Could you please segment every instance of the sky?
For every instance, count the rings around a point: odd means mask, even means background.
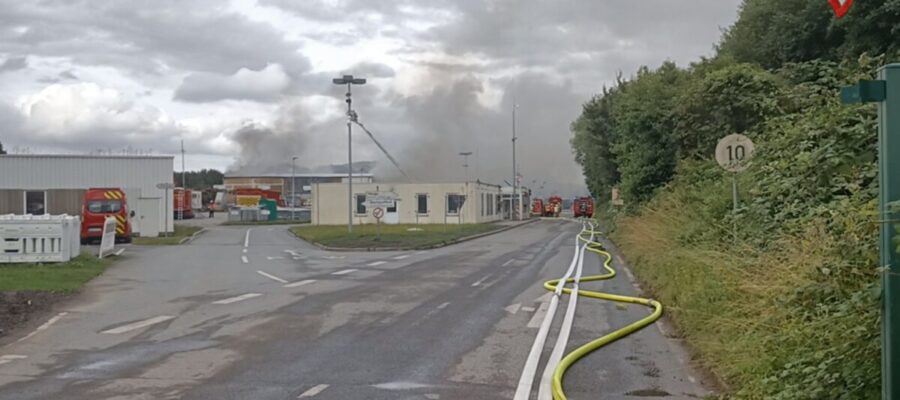
[[[512,180],[512,133],[514,104],[518,163],[523,183],[545,193],[585,194],[584,179],[571,151],[569,124],[580,114],[582,104],[621,74],[627,77],[642,65],[657,66],[668,59],[683,66],[713,52],[713,46],[736,17],[740,0],[675,1],[671,0],[329,0],[30,1],[0,0],[0,141],[11,153],[178,154],[183,140],[188,170],[212,168],[223,170],[290,169],[291,157],[297,157],[298,171],[347,162],[345,87],[333,85],[331,79],[346,74],[367,78],[367,84],[353,87],[353,106],[364,123],[415,181],[462,181],[465,175],[461,153],[470,151],[468,177],[498,184]],[[353,159],[376,161],[375,178],[394,181],[402,177],[365,134],[356,128],[353,135]]]

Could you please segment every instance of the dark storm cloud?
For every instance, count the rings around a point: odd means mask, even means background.
[[[0,52],[25,53],[55,57],[66,56],[81,64],[114,66],[147,73],[160,73],[171,68],[227,74],[241,68],[260,69],[271,63],[279,63],[292,73],[302,73],[309,69],[309,61],[297,52],[299,44],[287,42],[281,33],[268,24],[252,21],[244,16],[224,10],[222,2],[198,0],[143,2],[118,2],[54,1],[30,2],[0,0],[0,27]]]

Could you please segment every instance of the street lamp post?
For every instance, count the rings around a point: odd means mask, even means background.
[[[470,152],[461,152],[458,154],[464,157],[464,164],[463,164],[465,172],[465,182],[467,183],[469,179],[468,174],[468,166],[469,168],[468,161],[468,156],[472,155],[474,153]]]
[[[296,197],[295,186],[296,182],[295,173],[295,162],[298,157],[292,157],[292,166],[291,197],[291,222],[295,221]]]
[[[348,232],[352,232],[353,197],[352,182],[352,122],[354,118],[352,107],[352,85],[362,85],[366,83],[366,79],[360,78],[354,78],[353,75],[344,75],[342,78],[333,78],[333,83],[337,85],[347,85],[346,101],[347,105],[348,156]]]
[[[511,219],[521,219],[521,199],[518,193],[517,187],[518,179],[518,173],[516,161],[516,143],[517,139],[516,134],[516,109],[520,106],[514,103],[512,113],[512,147],[513,169],[513,191],[511,199],[511,205],[510,209],[512,213],[514,208],[516,208],[515,214],[511,215]],[[518,200],[518,206],[515,204]]]

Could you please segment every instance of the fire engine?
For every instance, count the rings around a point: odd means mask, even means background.
[[[132,228],[129,218],[134,215],[128,213],[127,200],[124,192],[117,188],[90,188],[84,193],[81,217],[81,242],[86,245],[90,240],[101,239],[105,220],[109,217],[114,217],[116,221],[116,242],[130,243],[132,238]]]

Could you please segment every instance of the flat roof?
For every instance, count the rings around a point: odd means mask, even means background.
[[[0,156],[3,158],[68,158],[91,159],[174,159],[175,155],[101,155],[79,154],[5,154]]]
[[[266,173],[260,174],[238,173],[226,173],[225,178],[290,178],[293,176],[299,178],[341,178],[348,177],[348,173],[297,173],[293,174],[289,173]],[[374,177],[374,175],[370,173],[354,173],[352,177]]]

